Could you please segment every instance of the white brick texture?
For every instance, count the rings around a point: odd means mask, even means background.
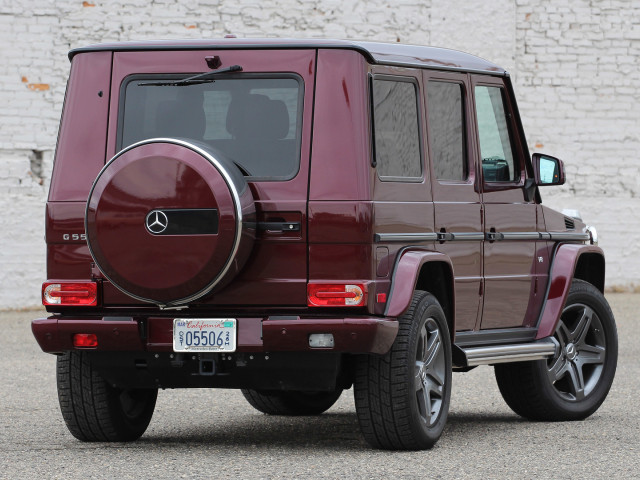
[[[138,0],[38,1],[0,0],[0,287],[0,309],[30,307],[39,304],[39,286],[45,277],[44,208],[69,65],[66,54],[69,49],[99,42],[143,39],[220,37],[229,32],[241,36],[349,38],[441,46],[469,52],[501,64],[512,73],[530,149],[561,157],[567,166],[567,186],[543,191],[543,200],[554,208],[578,208],[587,222],[597,226],[607,258],[607,286],[620,289],[640,289],[640,189],[637,154],[640,149],[640,2],[623,0],[496,0],[489,2],[410,0],[385,1],[379,0]]]

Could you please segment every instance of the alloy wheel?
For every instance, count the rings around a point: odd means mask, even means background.
[[[423,422],[428,426],[433,425],[438,419],[442,406],[444,390],[446,366],[445,357],[440,331],[436,322],[433,318],[428,318],[420,331],[416,352],[415,371],[415,391],[419,414]]]
[[[601,321],[593,309],[583,304],[574,304],[567,307],[563,312],[553,337],[557,345],[557,353],[547,364],[549,378],[556,392],[564,399],[570,401],[580,401],[590,394],[597,385],[602,373],[606,355],[605,336]]]

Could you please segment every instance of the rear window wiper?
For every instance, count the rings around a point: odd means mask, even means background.
[[[222,69],[203,73],[180,80],[173,80],[154,82],[144,82],[138,83],[138,86],[183,86],[206,83],[215,81],[215,77],[221,74],[239,72],[244,69],[239,65],[232,65],[232,66]]]

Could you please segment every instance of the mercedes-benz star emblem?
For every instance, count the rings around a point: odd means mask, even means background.
[[[145,223],[147,228],[150,233],[155,234],[159,234],[165,231],[168,225],[168,219],[165,213],[159,210],[153,210],[147,215]]]

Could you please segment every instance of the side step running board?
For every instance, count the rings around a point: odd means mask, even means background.
[[[539,360],[553,356],[556,352],[556,345],[549,337],[535,342],[503,345],[472,347],[461,348],[454,344],[454,365],[462,367],[470,367],[480,365],[488,365],[492,364]]]

